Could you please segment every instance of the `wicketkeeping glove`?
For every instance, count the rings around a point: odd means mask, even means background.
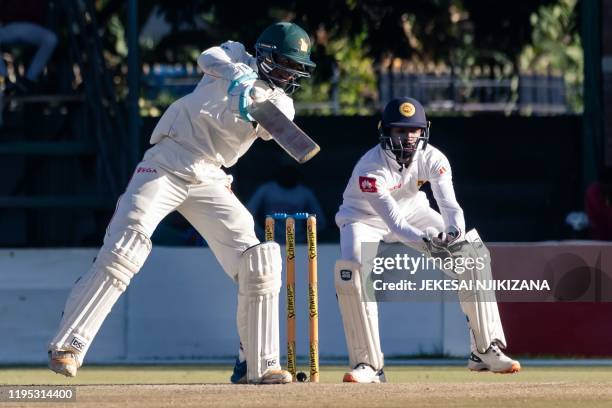
[[[428,228],[424,231],[425,235],[423,238],[427,251],[431,256],[452,257],[452,247],[458,242],[461,235],[459,230],[452,228],[447,232],[438,232],[433,228]]]

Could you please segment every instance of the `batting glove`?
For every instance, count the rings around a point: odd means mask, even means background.
[[[228,101],[233,113],[240,118],[246,121],[253,121],[253,119],[248,112],[248,107],[253,101],[251,94],[252,93],[254,84],[258,77],[258,76],[247,64],[236,64],[237,71],[236,76],[231,82],[228,88]]]

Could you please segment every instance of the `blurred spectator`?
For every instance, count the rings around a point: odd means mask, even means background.
[[[589,222],[588,217],[586,213],[582,211],[573,211],[567,214],[565,221],[566,226],[570,228],[571,232],[567,235],[573,239],[588,239],[587,232],[588,232]]]
[[[592,183],[587,189],[585,197],[585,206],[590,225],[590,238],[597,240],[612,240],[612,168],[605,168],[600,177],[598,182]]]
[[[258,188],[248,202],[247,207],[256,220],[256,231],[259,236],[263,236],[263,226],[266,214],[283,213],[292,214],[302,212],[306,212],[317,215],[317,228],[320,232],[326,228],[326,220],[320,205],[315,195],[311,189],[301,184],[299,172],[295,164],[284,164],[280,166],[278,179],[265,183]],[[284,243],[285,239],[284,222],[276,222],[275,235],[275,240],[280,243]],[[305,222],[298,222],[296,224],[296,241],[305,242]]]
[[[44,69],[57,44],[57,37],[55,33],[45,28],[48,8],[48,1],[36,0],[0,0],[0,46],[4,52],[7,44],[25,44],[37,46],[37,50],[27,70],[24,78],[18,79],[16,83],[7,83],[7,92],[27,93],[36,90],[38,78]],[[6,79],[8,74],[4,60],[0,57],[0,75]]]

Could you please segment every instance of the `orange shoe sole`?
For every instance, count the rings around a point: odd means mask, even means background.
[[[76,362],[74,359],[68,358],[56,358],[52,360],[54,362],[65,365],[75,365],[76,367]]]
[[[480,369],[482,370],[475,369],[471,369],[470,367],[470,371],[475,372],[491,372],[497,374],[511,374],[520,372],[521,368],[520,363],[516,362],[512,364],[512,365],[508,370],[502,371],[493,371],[486,369]]]
[[[358,381],[349,373],[345,373],[345,374],[343,377],[343,382],[346,383],[357,383]]]
[[[514,362],[510,368],[511,369],[505,370],[507,371],[498,372],[496,373],[503,374],[509,374],[516,373],[520,372],[521,368],[520,363],[518,362]]]

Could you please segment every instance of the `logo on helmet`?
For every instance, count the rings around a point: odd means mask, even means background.
[[[260,47],[269,49],[273,50],[277,49],[277,46],[273,44],[261,43],[256,44]]]
[[[399,110],[402,115],[407,117],[411,117],[416,113],[416,109],[414,105],[413,104],[409,102],[405,102],[400,105]]]
[[[305,52],[309,51],[308,50],[308,43],[304,38],[300,38],[299,43],[300,51]]]

